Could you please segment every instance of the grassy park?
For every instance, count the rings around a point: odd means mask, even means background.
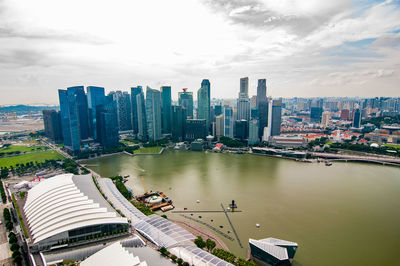
[[[12,166],[14,167],[18,164],[25,164],[28,162],[37,162],[39,163],[44,162],[47,160],[60,160],[65,159],[62,155],[55,151],[50,150],[48,151],[41,151],[39,152],[22,154],[14,156],[0,158],[0,166],[3,167],[8,167]]]
[[[5,147],[0,149],[0,153],[4,153],[19,152],[23,153],[24,152],[31,152],[40,150],[44,150],[47,148],[43,146],[36,146],[30,147],[26,146],[10,145],[12,146]]]
[[[134,154],[144,154],[155,153],[159,153],[162,149],[162,147],[161,146],[158,146],[154,147],[144,147],[134,151]]]

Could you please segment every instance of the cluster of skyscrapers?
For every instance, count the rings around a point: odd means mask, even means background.
[[[239,139],[253,145],[274,135],[280,135],[281,113],[282,100],[273,100],[267,97],[266,79],[258,80],[256,101],[252,103],[248,95],[249,79],[245,77],[240,79],[240,90],[236,105],[216,103],[211,104],[211,85],[209,80],[205,79],[201,82],[201,86],[197,92],[197,109],[194,105],[193,93],[185,89],[178,93],[178,102],[174,105],[171,96],[171,86],[162,86],[159,91],[148,87],[144,90],[141,86],[131,88],[131,93],[118,91],[110,92],[107,96],[103,87],[88,86],[85,91],[83,86],[70,87],[65,90],[59,90],[60,111],[51,110],[44,112],[45,134],[57,142],[61,142],[76,155],[86,143],[98,143],[104,148],[112,148],[119,145],[119,134],[124,133],[131,134],[140,140],[153,142],[169,136],[173,141],[192,141],[196,139],[204,139],[209,135],[217,137],[223,136]]]

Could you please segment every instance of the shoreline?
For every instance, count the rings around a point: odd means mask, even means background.
[[[173,219],[168,217],[168,220],[172,221],[174,223],[179,225],[190,232],[191,233],[196,236],[200,236],[202,237],[204,241],[208,238],[212,240],[216,243],[216,247],[214,248],[219,248],[223,249],[227,251],[230,251],[226,244],[217,236],[207,229],[189,222]]]

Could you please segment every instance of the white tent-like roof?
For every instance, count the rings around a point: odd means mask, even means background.
[[[135,256],[127,251],[121,244],[120,242],[116,242],[97,252],[80,263],[81,266],[90,266],[94,265],[99,266],[107,266],[111,265],[126,266],[147,266],[147,262],[141,262],[138,256]]]
[[[63,174],[44,180],[28,191],[27,199],[23,209],[25,214],[32,237],[33,243],[37,243],[45,239],[66,231],[79,228],[93,225],[108,224],[127,224],[127,219],[120,217],[102,197],[93,183],[91,175],[75,176],[72,174]]]

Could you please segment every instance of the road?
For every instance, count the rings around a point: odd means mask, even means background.
[[[333,159],[337,159],[353,161],[368,162],[376,162],[378,163],[400,165],[400,158],[393,157],[393,158],[384,157],[368,156],[362,156],[348,155],[331,153],[327,153],[311,152],[310,154],[313,156],[322,158]]]

